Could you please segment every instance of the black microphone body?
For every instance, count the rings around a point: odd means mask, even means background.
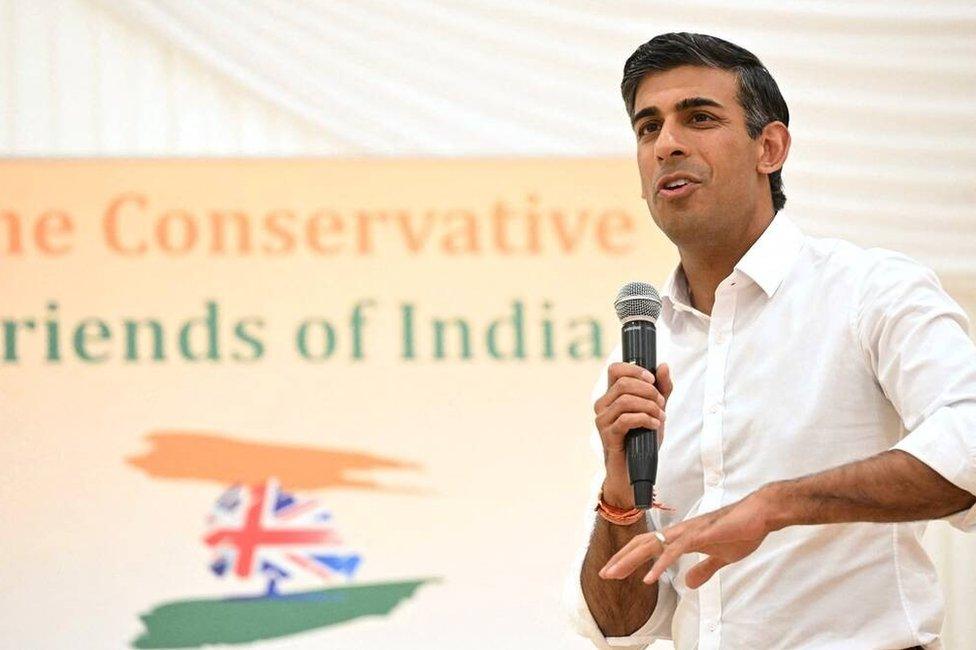
[[[641,427],[629,430],[625,438],[625,446],[629,476],[634,492],[636,508],[649,509],[653,501],[653,489],[656,479],[658,456],[657,431]],[[622,327],[622,353],[624,362],[633,363],[653,373],[656,372],[656,329],[654,321],[641,318],[625,321]]]

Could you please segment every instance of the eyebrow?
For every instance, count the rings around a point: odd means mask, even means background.
[[[724,109],[725,107],[715,100],[710,98],[697,96],[682,99],[674,105],[675,112],[680,112],[692,108],[706,106]],[[660,116],[660,110],[655,106],[649,106],[641,110],[634,115],[631,121],[633,126],[641,119],[651,116]]]

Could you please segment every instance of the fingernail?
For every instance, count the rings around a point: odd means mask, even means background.
[[[654,377],[652,373],[648,370],[646,369],[645,368],[641,374],[642,378],[652,383],[654,382]]]

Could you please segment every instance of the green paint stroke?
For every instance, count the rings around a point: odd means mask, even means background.
[[[180,601],[163,604],[140,616],[147,630],[131,643],[134,648],[193,648],[215,643],[239,644],[275,638],[337,624],[364,616],[386,615],[403,600],[412,596],[421,584],[440,581],[439,577],[420,580],[350,586],[302,592],[272,597],[257,597]]]

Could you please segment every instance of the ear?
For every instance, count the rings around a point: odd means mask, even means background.
[[[770,174],[782,168],[787,158],[791,142],[791,136],[785,124],[780,121],[774,121],[764,127],[758,138],[758,142],[761,147],[760,154],[757,164],[757,172],[764,174]]]

